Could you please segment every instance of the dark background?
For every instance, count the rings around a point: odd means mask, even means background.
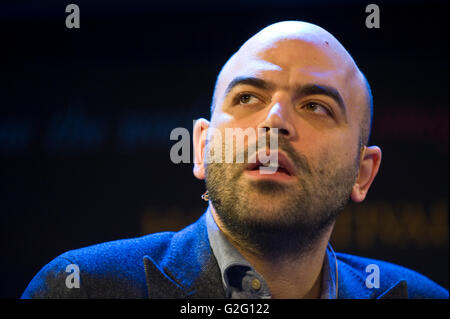
[[[56,256],[68,250],[106,241],[137,236],[158,231],[179,229],[199,217],[207,206],[200,198],[205,185],[192,176],[192,164],[172,164],[168,153],[175,142],[168,137],[174,127],[186,127],[192,133],[192,120],[199,117],[209,118],[209,106],[215,79],[221,67],[246,39],[269,24],[283,20],[303,20],[320,25],[335,35],[353,56],[371,84],[375,100],[374,122],[371,144],[379,145],[383,151],[381,170],[363,204],[350,204],[339,219],[333,237],[334,248],[338,251],[387,260],[417,270],[448,289],[448,1],[376,1],[381,10],[381,29],[368,29],[365,25],[367,1],[233,1],[72,1],[81,7],[81,29],[67,29],[65,25],[67,1],[3,2],[0,6],[0,215],[1,221],[0,298],[18,298],[38,270]]]

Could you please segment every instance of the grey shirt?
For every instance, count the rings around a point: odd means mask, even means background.
[[[271,298],[271,294],[265,280],[226,238],[215,222],[209,208],[206,214],[206,222],[209,241],[221,272],[223,285],[225,290],[226,297],[233,299],[267,299]],[[330,262],[327,253],[324,259],[321,292],[321,299],[332,299],[336,298],[335,282],[330,270]]]

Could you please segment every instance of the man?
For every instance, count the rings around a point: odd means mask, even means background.
[[[287,21],[268,26],[250,39],[230,58],[219,74],[213,98],[211,122],[201,119],[196,122],[193,136],[195,156],[194,176],[206,181],[208,210],[198,221],[178,233],[168,232],[101,244],[65,253],[48,264],[36,275],[23,294],[23,298],[332,298],[448,298],[448,291],[416,272],[386,262],[342,254],[335,254],[328,242],[337,216],[350,197],[355,202],[363,201],[380,167],[381,149],[375,146],[368,146],[372,112],[372,100],[369,85],[349,54],[333,36],[319,26],[297,21]],[[243,150],[247,160],[242,163],[236,160],[239,153],[233,149],[230,162],[220,160],[227,155],[220,152],[230,143],[234,145],[237,135],[227,136],[227,129],[251,129],[264,133],[248,138]],[[274,171],[264,174],[262,158],[269,153],[277,158]],[[258,141],[274,133],[278,147],[274,151]],[[79,269],[78,288],[67,282],[68,269]],[[376,277],[368,278],[367,267],[374,269]],[[249,151],[258,142],[258,150]]]

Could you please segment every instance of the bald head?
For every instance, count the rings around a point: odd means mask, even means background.
[[[367,145],[370,133],[372,113],[372,97],[369,84],[351,56],[335,37],[323,28],[309,23],[297,21],[286,21],[273,24],[261,30],[242,45],[239,49],[226,63],[218,75],[214,91],[211,108],[211,116],[213,117],[216,106],[221,104],[225,97],[228,86],[244,69],[251,75],[261,69],[268,71],[287,70],[292,67],[292,61],[298,61],[302,69],[309,69],[309,71],[323,77],[334,77],[347,84],[342,93],[345,100],[350,101],[350,107],[359,110],[360,138],[361,143]],[[280,56],[280,52],[284,52],[283,57]]]

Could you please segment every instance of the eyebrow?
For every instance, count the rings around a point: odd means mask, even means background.
[[[233,88],[239,85],[248,85],[256,87],[265,90],[273,90],[275,87],[275,85],[262,79],[253,77],[242,76],[234,78],[234,79],[230,82],[225,91],[225,98]]]
[[[311,83],[309,84],[295,86],[293,90],[295,93],[295,98],[299,98],[311,95],[324,95],[329,97],[333,99],[338,105],[340,109],[346,118],[346,106],[342,97],[339,93],[337,89],[331,86],[319,84]],[[233,88],[239,85],[249,85],[263,90],[267,90],[271,91],[277,88],[275,84],[259,78],[253,77],[244,76],[240,76],[235,78],[230,82],[225,91],[225,98]]]

